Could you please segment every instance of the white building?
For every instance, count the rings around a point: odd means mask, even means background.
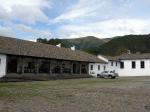
[[[107,70],[107,63],[90,63],[89,66],[89,74],[95,77],[98,75],[96,74],[100,74],[100,73]]]
[[[99,74],[104,71],[113,71],[118,72],[118,69],[120,62],[116,61],[117,60],[113,57],[108,56],[98,55],[98,58],[106,62],[104,63],[90,63],[89,66],[89,74],[90,74],[95,77],[98,75],[96,74]]]
[[[89,72],[90,70],[91,75],[96,76],[103,71],[114,71],[120,75],[118,76],[150,76],[150,53],[139,54],[139,53],[137,54],[124,54],[119,56],[113,57],[99,55],[98,57],[106,62],[108,64],[104,64],[98,63],[92,65],[92,63],[89,68],[92,68],[93,65],[93,70],[90,69]],[[98,66],[100,66],[104,69],[98,69]]]
[[[3,37],[0,36],[0,78],[5,77],[9,77],[7,78],[14,77],[26,77],[27,75],[35,77],[37,77],[37,75],[42,75],[42,76],[46,74],[48,78],[55,76],[64,77],[88,77],[89,75],[96,76],[102,72],[105,71],[114,71],[120,75],[118,76],[150,76],[150,53],[144,54],[125,54],[115,57],[111,57],[99,55],[98,57],[95,56],[84,52],[73,49],[72,50],[67,48],[60,48],[55,46],[43,44],[41,43],[31,42],[13,38]]]
[[[139,54],[126,54],[116,57],[117,61],[121,62],[120,63],[120,66],[118,68],[118,72],[119,76],[150,76],[150,54],[148,53],[141,54],[137,53]]]
[[[81,51],[75,50],[75,47],[72,47],[72,49],[66,48],[61,48],[61,46],[54,46],[36,42],[32,42],[13,38],[5,37],[0,36],[0,78],[22,78],[26,79],[31,78],[38,78],[38,76],[42,76],[40,77],[46,76],[46,78],[61,78],[59,77],[66,78],[78,78],[89,77],[89,64],[94,63],[104,63],[106,62],[102,60],[91,54],[86,53]]]

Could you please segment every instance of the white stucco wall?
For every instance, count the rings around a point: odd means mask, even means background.
[[[150,59],[143,59],[141,60],[122,60],[120,61],[124,62],[124,67],[122,70],[119,66],[118,70],[119,76],[150,76]],[[136,67],[134,70],[132,67],[132,61],[135,61],[136,65]],[[141,61],[144,61],[145,63],[145,68],[141,68],[141,63],[140,65]]]
[[[89,66],[89,74],[95,77],[98,75],[96,74],[99,74],[104,71],[104,67],[105,65],[105,70],[107,70],[107,64],[97,63],[90,63]],[[93,70],[91,70],[91,65],[93,65]],[[98,65],[100,65],[100,70],[98,70]]]
[[[150,76],[150,59],[144,59],[128,60],[109,60],[100,55],[98,55],[98,58],[103,60],[109,63],[105,64],[97,63],[90,63],[89,66],[89,74],[93,76],[98,76],[96,75],[104,71],[103,67],[106,66],[106,70],[109,71],[114,71],[120,75],[118,76]],[[132,67],[132,61],[135,61],[136,65],[136,67],[134,70]],[[124,62],[124,67],[123,69],[121,68],[120,67],[120,61],[123,62]],[[145,63],[145,67],[143,68],[141,68],[141,61],[144,61]],[[100,71],[99,69],[98,71],[98,65],[102,66],[101,67]],[[93,65],[93,70],[91,70],[90,66]],[[117,66],[116,64],[117,62]]]
[[[6,75],[6,55],[0,54],[0,78]]]
[[[107,70],[110,71],[116,71],[114,72],[118,73],[118,68],[120,68],[120,62],[116,61],[109,61],[107,66]],[[112,63],[113,63],[113,64],[112,65]]]
[[[105,70],[107,71],[111,71],[116,70],[114,71],[120,75],[118,76],[150,76],[150,59],[142,59],[140,60],[121,60],[121,62],[124,62],[124,68],[120,68],[120,63],[119,61],[109,61],[108,64],[96,63],[90,63],[89,66],[89,74],[96,77],[97,75],[98,74],[104,71],[104,65],[106,68]],[[132,61],[135,61],[136,65],[136,68],[133,69],[132,66]],[[141,68],[141,61],[144,61],[145,63],[145,67],[143,68]],[[91,70],[91,65],[93,65],[93,70]],[[100,70],[98,70],[98,65],[100,65]],[[113,62],[113,66],[111,63]],[[116,65],[117,62],[117,67]]]

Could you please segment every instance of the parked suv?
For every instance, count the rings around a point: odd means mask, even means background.
[[[100,78],[109,78],[116,79],[114,78],[118,77],[118,73],[115,73],[115,71],[104,71],[100,74],[97,74],[97,77]]]

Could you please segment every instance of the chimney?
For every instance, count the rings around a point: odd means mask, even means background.
[[[62,48],[61,47],[61,43],[55,46]]]
[[[75,51],[75,46],[73,46],[72,45],[71,50]]]

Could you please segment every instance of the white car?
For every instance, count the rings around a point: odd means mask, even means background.
[[[115,73],[115,71],[104,71],[100,74],[97,74],[97,77],[100,78],[109,78],[116,79],[114,78],[118,77],[118,73]]]

